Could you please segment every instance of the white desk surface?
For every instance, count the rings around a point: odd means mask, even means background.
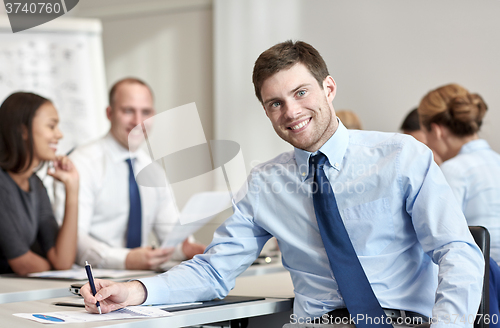
[[[43,279],[32,278],[10,277],[0,276],[0,304],[14,302],[32,301],[37,300],[59,297],[63,297],[73,295],[69,292],[69,288],[72,283],[84,283],[87,281],[75,280],[65,280]],[[280,261],[269,264],[254,265],[248,268],[240,277],[246,277],[273,273],[286,272]],[[151,271],[151,276],[157,274]],[[126,280],[136,278],[134,277],[121,280]]]
[[[46,279],[32,278],[12,277],[0,276],[0,304],[14,302],[19,302],[36,300],[59,297],[69,296],[73,295],[69,291],[70,285],[74,283],[85,283],[85,280],[64,280]],[[151,270],[151,276],[156,274]],[[128,278],[120,280],[128,280]],[[139,276],[144,278],[144,275]]]
[[[229,295],[236,295],[269,297],[264,300],[256,301],[175,312],[173,316],[161,318],[145,319],[119,320],[87,323],[65,324],[64,327],[73,328],[108,327],[112,328],[167,327],[183,327],[193,325],[271,314],[291,310],[293,301],[289,298],[278,298],[282,297],[293,297],[293,286],[288,272],[283,272],[257,276],[238,277],[235,288]],[[67,311],[81,311],[81,308],[63,307],[52,305],[58,299],[43,299],[45,300],[30,301],[1,304],[0,308],[1,326],[14,327],[20,326],[29,328],[34,327],[42,328],[44,324],[13,316],[14,313],[25,313]]]
[[[71,284],[80,281],[39,279],[30,278],[0,277],[0,304],[14,302],[19,302],[57,297],[70,296],[69,288]]]

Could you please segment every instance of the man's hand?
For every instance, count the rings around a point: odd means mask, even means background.
[[[157,268],[162,264],[170,259],[174,251],[174,248],[165,248],[153,249],[150,247],[141,247],[132,249],[127,255],[125,263],[126,269],[133,270],[153,270]]]
[[[186,258],[190,259],[194,257],[196,254],[200,254],[204,253],[206,247],[204,245],[190,242],[189,242],[187,238],[183,243],[182,246],[182,251],[186,257]]]
[[[143,284],[138,281],[132,281],[124,283],[118,283],[106,280],[96,279],[94,280],[97,293],[95,297],[92,294],[89,283],[85,284],[80,290],[81,295],[84,297],[85,307],[88,312],[93,313],[99,313],[95,302],[99,301],[102,313],[106,313],[131,305],[138,305],[143,303],[146,298],[146,290]]]

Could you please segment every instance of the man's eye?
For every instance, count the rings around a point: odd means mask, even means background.
[[[280,106],[280,102],[273,102],[271,105],[272,108],[276,108]]]
[[[301,90],[297,92],[297,95],[299,96],[303,96],[307,93],[306,92],[305,90]]]

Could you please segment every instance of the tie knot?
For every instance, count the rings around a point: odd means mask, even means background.
[[[310,158],[311,165],[319,166],[323,165],[328,161],[327,157],[323,153],[319,152],[315,155]]]
[[[137,158],[127,158],[125,161],[127,162],[129,169],[129,170],[132,175],[134,170],[134,166],[133,164],[136,159]]]

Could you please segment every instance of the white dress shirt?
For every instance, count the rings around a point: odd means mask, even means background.
[[[106,268],[125,269],[125,261],[130,249],[126,248],[126,235],[129,216],[129,169],[126,158],[135,158],[134,165],[135,175],[143,168],[152,162],[146,153],[140,149],[132,154],[117,142],[109,132],[105,137],[78,148],[69,155],[80,175],[79,204],[79,222],[77,264],[84,265],[86,260],[94,266],[100,268]],[[142,246],[147,246],[148,235],[153,232],[161,243],[178,221],[179,213],[174,196],[169,184],[165,181],[166,187],[145,187],[139,184],[142,212]],[[176,259],[185,259],[179,244],[173,256]],[[158,166],[158,177],[165,179],[165,175]],[[64,202],[59,201],[57,207],[64,206]],[[65,211],[58,209],[58,214]]]
[[[500,263],[500,155],[491,149],[486,140],[478,139],[469,142],[463,145],[458,155],[448,160],[441,164],[441,168],[457,199],[462,208],[469,225],[474,226],[483,226],[488,229],[490,236],[490,256],[498,263]]]

